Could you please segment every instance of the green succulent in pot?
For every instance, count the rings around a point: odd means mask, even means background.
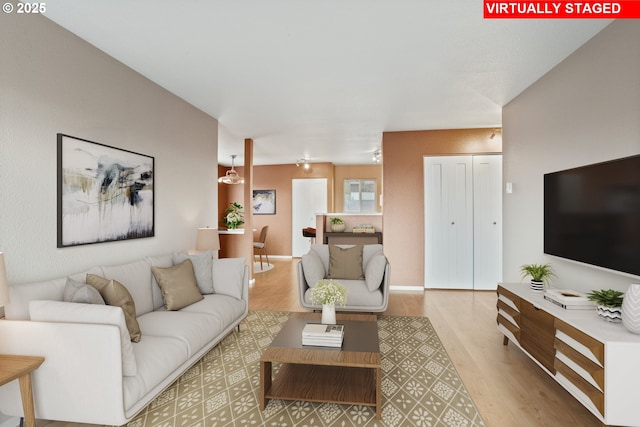
[[[588,299],[595,302],[600,305],[611,308],[620,307],[622,304],[624,296],[624,293],[619,291],[609,289],[607,290],[602,289],[600,290],[595,290],[586,295]]]

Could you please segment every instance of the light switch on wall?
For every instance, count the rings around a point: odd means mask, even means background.
[[[509,182],[507,182],[506,185],[506,190],[505,190],[507,194],[509,194],[513,193],[513,183]]]

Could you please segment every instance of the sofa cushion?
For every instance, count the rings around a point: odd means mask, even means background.
[[[242,284],[244,280],[246,258],[241,257],[239,258],[226,258],[213,260],[213,281],[215,293],[218,293],[234,297],[234,298],[241,299],[244,286],[238,286],[238,284]]]
[[[325,268],[321,258],[316,252],[310,251],[309,253],[302,255],[301,260],[302,265],[305,279],[309,287],[313,287],[316,286],[317,282],[325,278],[326,274]]]
[[[101,276],[106,278],[115,280],[122,284],[128,291],[135,302],[136,316],[140,315],[153,310],[153,300],[151,287],[152,281],[152,276],[149,262],[145,259],[140,259],[133,262],[122,264],[107,266],[102,266],[103,273]]]
[[[348,311],[352,307],[360,310],[364,307],[376,308],[382,306],[384,300],[384,296],[381,289],[377,289],[372,292],[369,291],[364,280],[349,280],[343,279],[339,282],[347,288],[347,302],[345,306],[338,309]],[[320,306],[313,303],[311,299],[311,294],[312,288],[308,288],[305,292],[304,299],[310,306]]]
[[[345,279],[356,280],[364,278],[362,257],[363,257],[363,245],[357,245],[350,247],[342,247],[334,245],[329,245],[329,269],[327,277],[334,279]]]
[[[213,268],[212,251],[207,251],[195,254],[179,253],[173,253],[173,260],[175,265],[179,264],[187,259],[191,260],[196,279],[197,285],[201,294],[210,294],[214,292],[212,269]]]
[[[365,279],[368,290],[371,292],[379,288],[382,282],[384,275],[387,262],[385,255],[381,252],[375,254],[371,257],[366,265],[365,272]]]
[[[204,296],[204,299],[180,310],[184,313],[202,313],[214,316],[220,320],[222,325],[229,325],[235,322],[239,317],[243,315],[246,309],[246,301],[240,300],[230,296],[222,294],[210,294]]]
[[[174,311],[169,311],[161,310],[145,314],[139,318],[140,325],[144,336],[165,337],[173,337],[183,342],[187,347],[188,352],[187,357],[192,357],[211,341],[215,338],[228,326],[221,321],[220,318],[208,313],[192,312],[187,312],[186,310]]]
[[[85,283],[80,283],[68,277],[66,281],[63,297],[63,302],[69,302],[91,304],[99,304],[104,305],[105,303],[97,289]]]
[[[82,323],[114,325],[119,328],[121,340],[122,368],[124,376],[133,376],[137,375],[137,366],[130,335],[126,324],[123,310],[115,306],[88,304],[54,301],[31,301],[30,306],[31,321]]]
[[[170,267],[174,265],[173,258],[173,254],[164,254],[166,255],[150,256],[146,258],[147,262],[152,266],[155,266],[165,268]],[[162,291],[159,286],[156,279],[152,273],[152,288],[153,310],[156,310],[164,307],[164,302],[162,296]]]
[[[132,342],[139,342],[141,337],[140,328],[136,319],[136,315],[135,304],[128,290],[122,284],[115,280],[111,280],[92,274],[87,274],[86,279],[87,283],[97,289],[106,303],[108,305],[121,307],[124,313],[125,320]]]
[[[167,268],[155,267],[150,267],[162,291],[165,308],[170,311],[175,310],[179,310],[202,299],[203,297],[198,288],[192,262],[189,258],[172,267]]]
[[[363,246],[363,269],[366,269],[366,266],[372,256],[380,252],[383,252],[383,245],[381,244],[369,244]]]

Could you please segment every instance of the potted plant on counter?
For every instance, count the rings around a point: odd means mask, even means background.
[[[235,229],[240,228],[240,226],[244,224],[244,217],[243,206],[236,202],[232,202],[225,210],[224,222],[225,226],[229,229]]]
[[[607,290],[601,289],[603,290],[595,290],[587,294],[588,299],[596,303],[596,310],[599,316],[604,320],[616,323],[621,322],[622,318],[621,309],[624,297],[624,293],[620,291],[612,290],[611,289]]]
[[[335,232],[344,232],[346,226],[343,219],[338,217],[333,217],[331,218],[330,219],[330,226],[332,231]]]
[[[525,264],[520,267],[523,279],[528,276],[532,277],[531,278],[531,290],[539,292],[544,290],[549,284],[550,278],[555,275],[550,265],[551,264]]]

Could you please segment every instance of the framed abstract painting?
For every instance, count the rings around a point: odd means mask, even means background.
[[[253,190],[252,211],[253,214],[257,214],[274,215],[276,212],[276,190],[275,189],[271,190]]]
[[[150,237],[154,237],[154,158],[137,153],[62,134],[57,134],[57,203],[58,217],[57,248],[97,243]]]

